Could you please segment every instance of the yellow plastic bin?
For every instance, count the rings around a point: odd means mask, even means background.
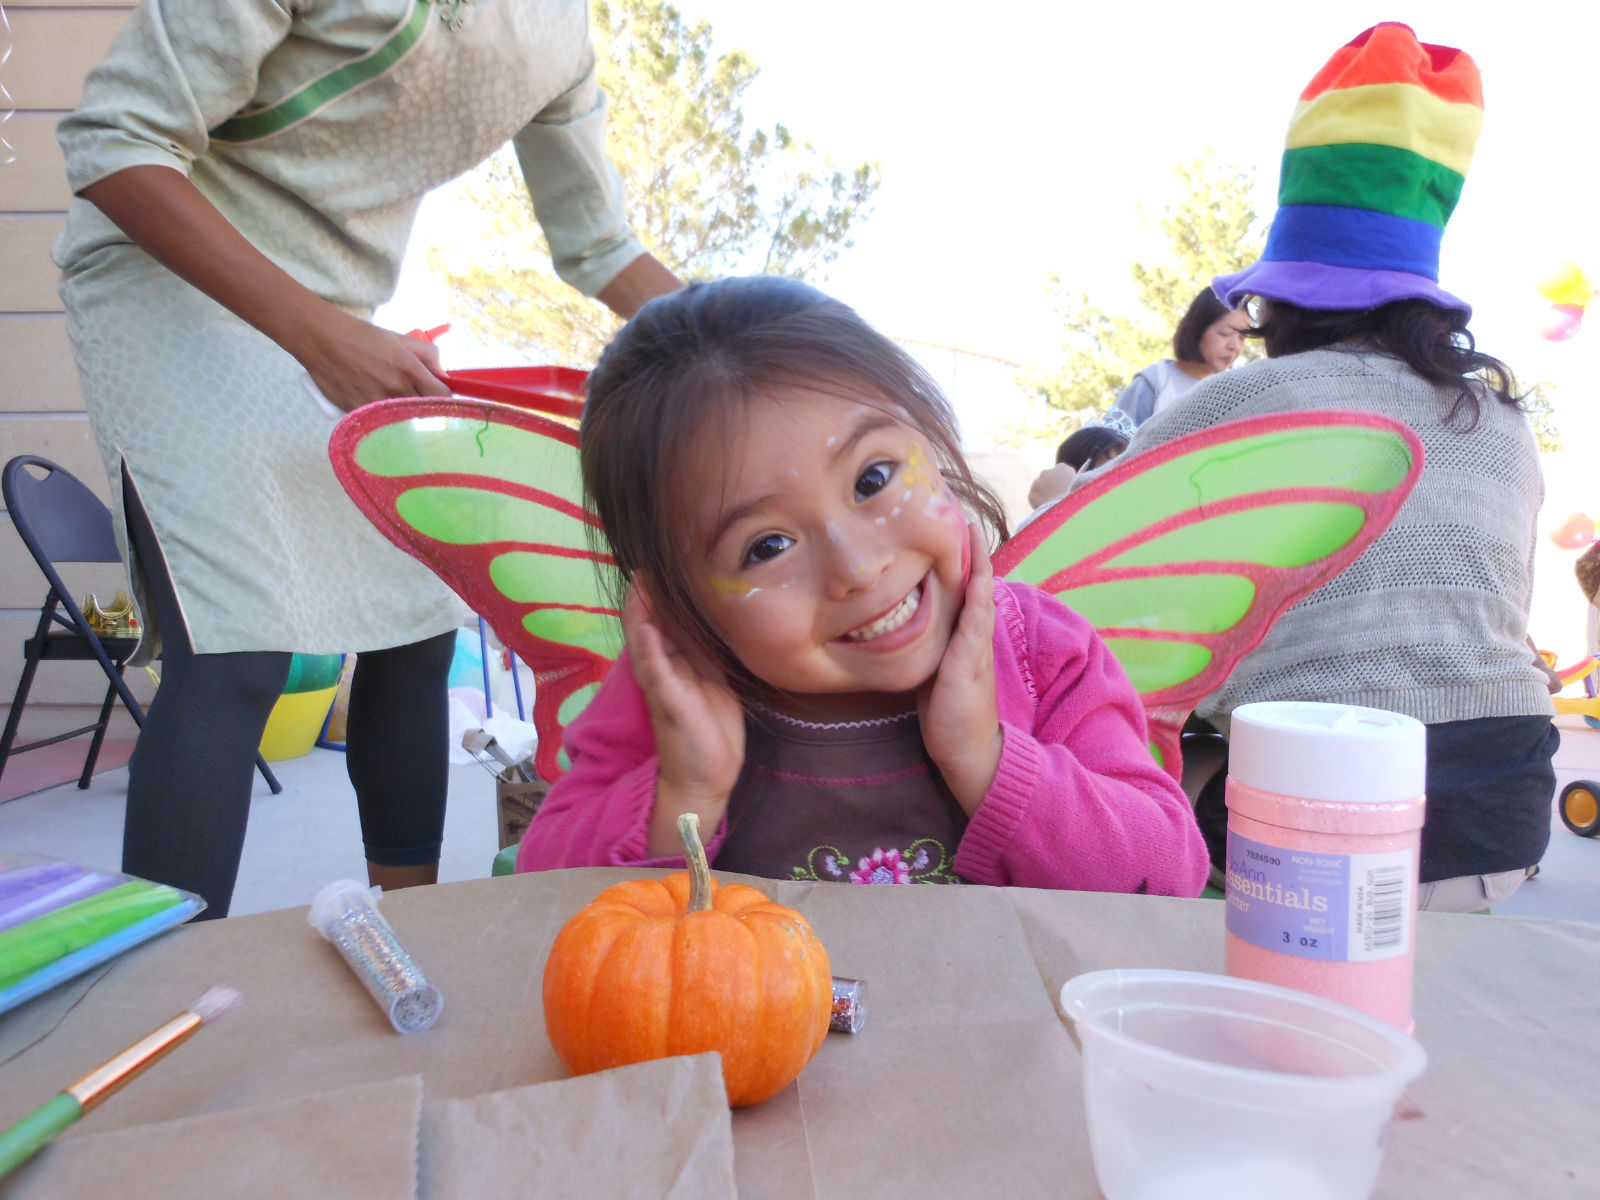
[[[276,702],[266,725],[260,747],[261,755],[269,761],[277,761],[303,756],[313,749],[339,688],[335,686],[314,691],[283,694]]]
[[[343,663],[343,655],[307,655],[296,653],[292,657],[283,695],[278,699],[268,719],[260,746],[262,757],[269,761],[277,761],[306,755],[314,747],[337,694]]]

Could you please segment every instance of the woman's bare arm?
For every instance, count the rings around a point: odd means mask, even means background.
[[[254,247],[178,170],[145,164],[128,168],[85,187],[81,193],[155,260],[265,334],[303,365],[329,400],[345,411],[384,397],[449,393],[439,376],[439,354],[430,344],[382,329],[349,314],[306,289]]]

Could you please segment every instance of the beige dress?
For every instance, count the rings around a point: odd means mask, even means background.
[[[592,295],[643,251],[624,219],[620,181],[603,154],[604,101],[595,85],[586,0],[145,0],[87,81],[81,106],[59,128],[73,192],[131,165],[155,164],[183,171],[241,232],[295,279],[326,299],[363,318],[390,296],[422,193],[471,168],[512,137],[561,277]],[[411,643],[449,630],[465,612],[440,580],[377,534],[339,487],[326,456],[333,421],[306,390],[304,369],[275,344],[149,258],[88,202],[75,198],[55,253],[73,346],[96,439],[114,481],[124,469],[137,488],[163,549],[195,651],[355,652]]]

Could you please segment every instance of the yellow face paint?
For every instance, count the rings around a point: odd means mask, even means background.
[[[727,599],[734,596],[745,595],[756,590],[755,586],[747,582],[719,576],[708,576],[708,583],[720,599]]]
[[[908,489],[922,485],[934,491],[941,478],[928,461],[919,442],[913,442],[908,449],[905,468],[902,474],[902,482]]]

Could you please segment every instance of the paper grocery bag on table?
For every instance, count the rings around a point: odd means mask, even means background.
[[[276,1103],[129,1127],[104,1133],[61,1136],[0,1184],[5,1200],[170,1200],[285,1200],[409,1200],[416,1195],[416,1144],[423,1089],[421,1076],[410,1076]],[[111,1103],[137,1104],[137,1082]]]
[[[663,1059],[568,1079],[428,1104],[424,1110],[420,1148],[419,1200],[492,1200],[537,1195],[543,1200],[660,1197],[682,1200],[735,1196],[731,1120],[717,1053]]]
[[[499,849],[503,850],[509,846],[519,843],[552,786],[544,780],[525,781],[507,778],[504,770],[496,778],[497,807],[499,824]]]

